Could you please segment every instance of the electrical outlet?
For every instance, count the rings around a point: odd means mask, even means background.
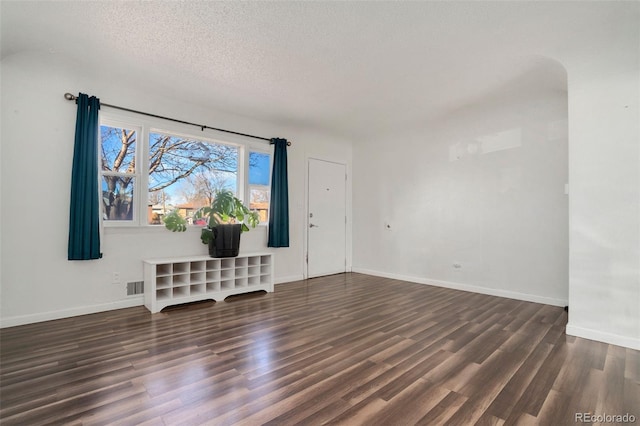
[[[120,276],[119,272],[113,272],[112,275],[112,283],[115,284],[119,284],[121,280],[120,281]]]

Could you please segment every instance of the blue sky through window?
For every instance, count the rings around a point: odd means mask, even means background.
[[[249,157],[249,185],[262,185],[267,186],[269,185],[270,171],[270,155],[266,153],[250,152]]]

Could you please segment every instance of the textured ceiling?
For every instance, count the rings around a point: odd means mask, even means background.
[[[499,93],[516,96],[521,90],[566,90],[565,71],[552,60],[590,49],[611,48],[627,27],[638,23],[638,6],[632,2],[583,3],[579,2],[216,2],[201,1],[152,2],[19,2],[1,1],[2,57],[26,50],[40,50],[71,57],[75,61],[99,68],[145,89],[166,91],[198,104],[284,125],[302,125],[320,128],[355,139],[405,126],[416,126]]]

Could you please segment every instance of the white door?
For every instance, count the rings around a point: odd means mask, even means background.
[[[307,272],[308,278],[345,272],[346,268],[346,165],[320,160],[310,159],[309,164],[308,212],[307,229],[308,235]]]

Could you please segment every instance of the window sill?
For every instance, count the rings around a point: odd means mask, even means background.
[[[104,235],[122,235],[124,234],[129,235],[133,234],[142,235],[157,235],[163,233],[171,234],[173,232],[165,228],[164,225],[120,225],[112,224],[114,225],[104,226]],[[189,226],[185,232],[188,234],[195,234],[199,235],[203,227],[199,226]],[[260,224],[255,228],[250,230],[252,232],[266,232],[268,226],[266,224]]]

